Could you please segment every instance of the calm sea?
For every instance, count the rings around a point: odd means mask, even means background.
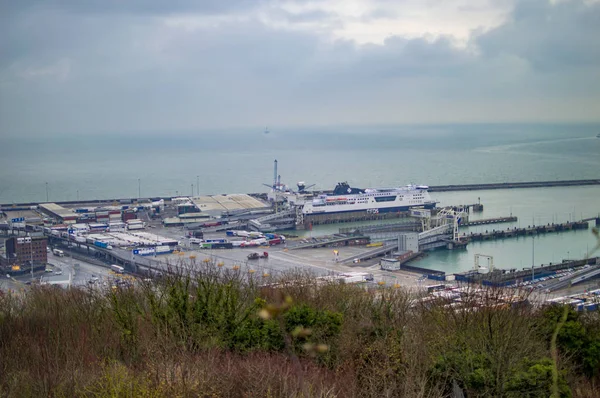
[[[125,197],[150,196],[186,195],[199,193],[204,194],[266,192],[273,179],[273,160],[277,158],[282,181],[293,187],[298,180],[315,185],[315,189],[332,189],[339,180],[361,187],[393,186],[414,183],[429,185],[600,178],[600,125],[490,125],[465,125],[340,127],[279,130],[271,127],[269,135],[259,131],[219,131],[192,133],[113,134],[66,136],[61,135],[23,138],[0,137],[0,203],[32,202],[49,200],[102,199]],[[473,203],[480,196],[485,208],[482,218],[515,214],[522,226],[591,216],[600,213],[600,187],[581,187],[449,193],[431,194],[443,204]],[[420,264],[450,271],[463,270],[472,266],[474,253],[493,255],[496,265],[505,268],[559,260],[568,256],[581,257],[594,243],[591,233],[584,231],[539,237],[534,244],[532,238],[470,244],[465,252],[433,252]],[[329,226],[320,232],[329,232]]]

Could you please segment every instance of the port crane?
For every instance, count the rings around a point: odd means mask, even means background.
[[[305,182],[301,181],[297,183],[298,190],[296,191],[292,190],[286,185],[281,182],[281,175],[278,174],[278,161],[274,159],[274,168],[273,183],[269,184],[263,183],[264,186],[271,188],[273,192],[288,193],[301,194],[305,193],[310,188],[314,187],[317,184],[312,184],[307,186]]]

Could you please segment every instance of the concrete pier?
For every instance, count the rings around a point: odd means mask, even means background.
[[[515,237],[521,236],[534,235],[552,232],[557,232],[587,229],[589,225],[587,221],[578,221],[576,222],[570,222],[559,224],[553,224],[555,223],[539,226],[529,226],[525,228],[509,228],[505,230],[494,230],[481,233],[462,234],[461,237],[472,241],[481,241]]]
[[[511,222],[515,222],[518,221],[517,217],[515,216],[511,216],[507,217],[503,217],[487,219],[483,219],[470,221],[459,225],[463,227],[472,226],[483,225],[501,223]]]
[[[574,180],[552,181],[526,182],[515,182],[497,183],[477,184],[451,185],[429,186],[429,192],[438,192],[461,191],[481,190],[502,189],[527,188],[553,187],[576,186],[600,185],[600,179],[593,179],[589,180]]]

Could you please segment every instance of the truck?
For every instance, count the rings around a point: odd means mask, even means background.
[[[57,256],[62,257],[64,256],[64,252],[61,250],[57,249],[53,249],[53,254]]]
[[[94,245],[98,247],[107,249],[108,248],[108,244],[104,242],[98,241],[96,241],[95,240]]]
[[[252,252],[254,253],[251,253],[247,256],[248,260],[254,260],[262,258],[268,258],[268,252],[264,252],[261,254],[256,252]]]
[[[225,239],[206,239],[205,242],[208,243],[227,243],[227,240]]]
[[[229,249],[233,248],[233,244],[229,242],[219,242],[215,243],[211,243],[212,247],[212,249]]]
[[[110,267],[112,271],[119,274],[123,274],[124,272],[124,268],[121,266],[114,264]]]
[[[190,231],[189,234],[190,237],[199,239],[203,239],[204,237],[203,232],[201,231]]]

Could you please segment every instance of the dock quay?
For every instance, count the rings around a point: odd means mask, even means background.
[[[357,212],[326,214],[318,214],[304,215],[303,224],[304,228],[309,229],[315,225],[324,225],[329,224],[351,222],[372,221],[405,218],[410,216],[410,212],[406,211],[381,213],[375,214],[364,211],[357,211]]]
[[[554,224],[556,223],[538,226],[530,226],[523,228],[509,228],[505,230],[495,230],[478,233],[462,234],[460,238],[465,238],[471,241],[481,241],[515,237],[531,235],[535,235],[553,232],[561,232],[575,230],[582,230],[587,229],[589,225],[587,221],[578,221],[576,222],[568,222],[560,224]]]
[[[293,246],[288,246],[289,250],[294,250],[324,247],[335,247],[353,245],[359,245],[368,244],[371,239],[367,236],[348,235],[338,234],[330,237],[312,238],[305,239],[298,244]]]
[[[460,227],[463,227],[474,226],[492,224],[502,223],[515,222],[519,219],[515,216],[510,216],[508,217],[503,217],[486,219],[474,220],[459,224]]]
[[[342,264],[357,263],[362,261],[367,260],[390,253],[397,250],[397,245],[385,245],[385,244],[381,246],[369,251],[350,257],[338,261],[338,263]]]
[[[507,270],[503,269],[496,269],[488,273],[483,274],[474,270],[455,274],[455,281],[473,283],[489,286],[508,286],[519,282],[542,278],[550,276],[562,271],[581,267],[590,266],[589,272],[594,274],[590,276],[594,276],[597,274],[592,272],[598,268],[591,268],[595,265],[600,264],[600,257],[593,257],[593,258],[577,260],[565,260],[561,263],[544,265],[532,268],[523,268],[523,270],[511,269]],[[574,277],[580,277],[582,274],[576,273]],[[586,275],[589,271],[585,271]],[[571,278],[564,278],[567,279],[575,279]],[[556,282],[563,282],[561,280]]]
[[[503,189],[528,188],[556,187],[573,186],[579,186],[600,185],[600,179],[590,179],[586,180],[574,180],[552,181],[526,182],[512,182],[500,183],[478,184],[452,185],[429,186],[429,192],[439,192],[462,191],[480,190]]]
[[[357,227],[343,228],[339,228],[339,234],[350,234],[359,232],[363,234],[378,232],[385,232],[408,231],[421,232],[422,228],[422,222],[412,219],[404,222],[396,223],[384,224],[368,225]]]

